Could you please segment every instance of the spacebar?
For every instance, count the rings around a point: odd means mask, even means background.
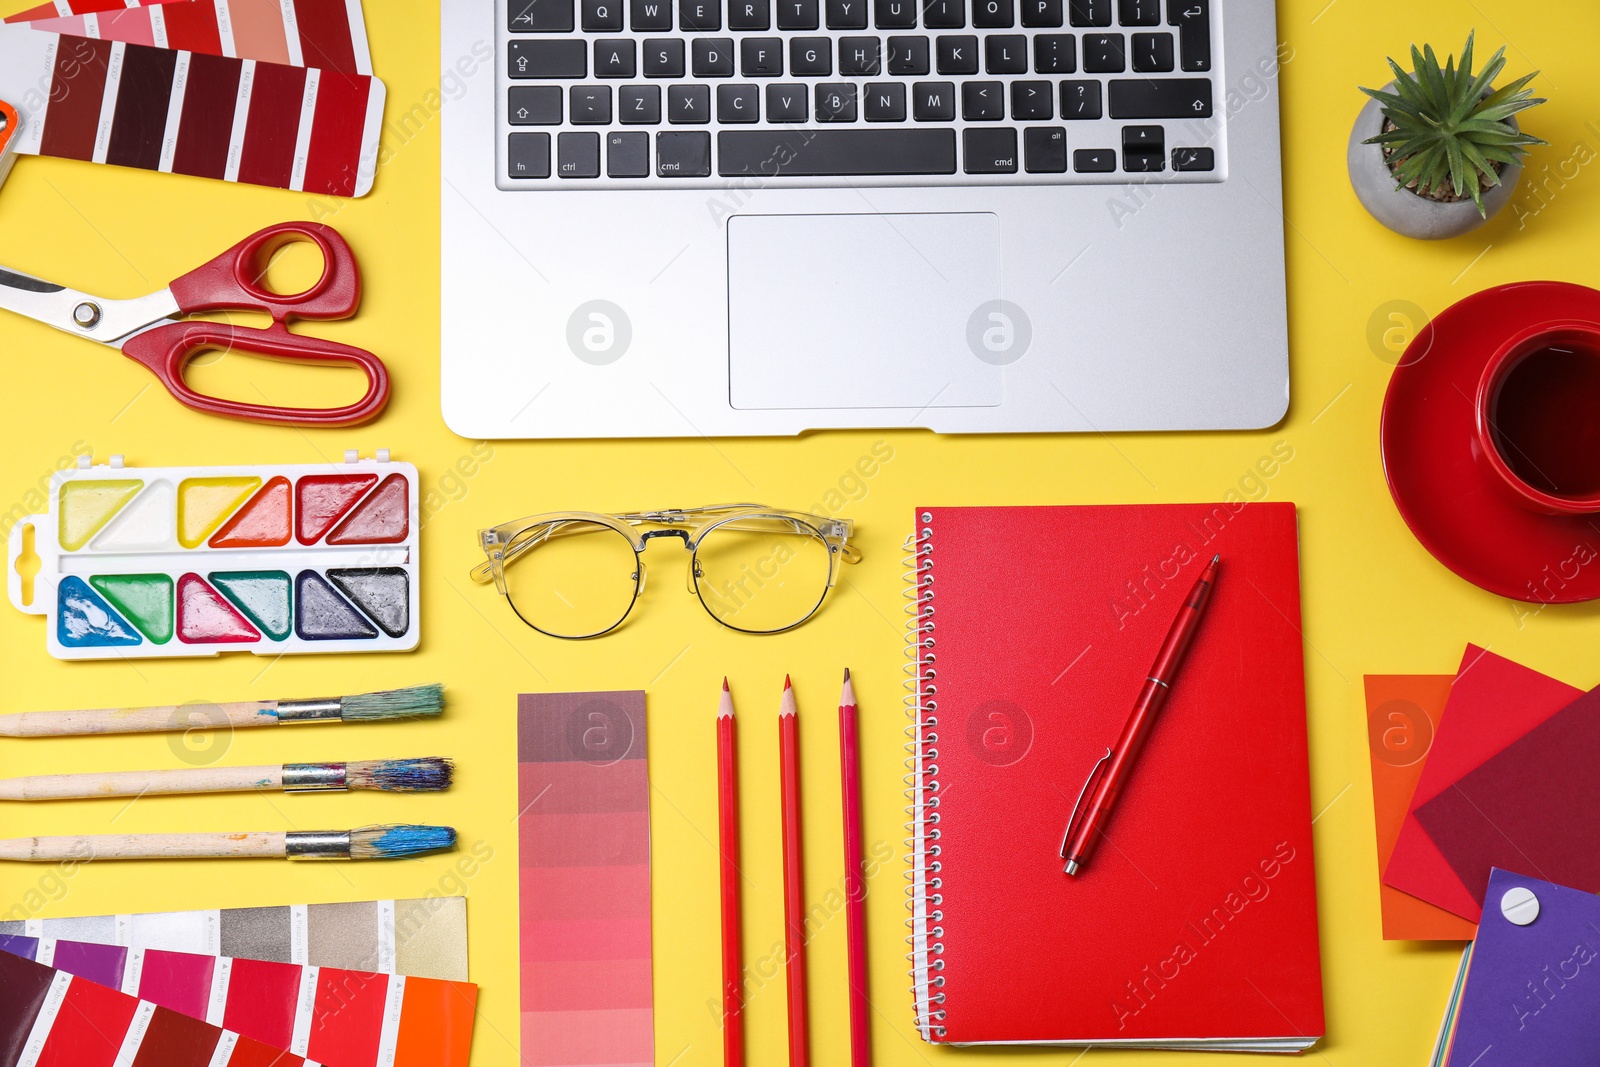
[[[722,131],[718,133],[718,173],[722,176],[758,175],[775,176],[839,176],[953,174],[956,169],[955,131],[950,129],[879,129],[831,130],[807,129]]]

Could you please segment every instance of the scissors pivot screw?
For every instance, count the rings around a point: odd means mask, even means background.
[[[77,305],[73,311],[73,320],[79,326],[85,329],[92,329],[101,321],[102,311],[99,306],[91,302],[85,301]]]

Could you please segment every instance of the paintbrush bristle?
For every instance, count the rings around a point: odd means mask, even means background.
[[[387,719],[428,717],[440,714],[444,704],[442,684],[431,684],[342,697],[340,702],[341,718],[346,721],[361,721]]]
[[[354,860],[385,859],[399,859],[450,850],[455,846],[457,834],[453,827],[399,824],[361,827],[350,831],[350,858]]]
[[[430,757],[426,758],[352,761],[346,763],[346,785],[350,789],[408,792],[439,792],[449,789],[453,780],[453,763],[449,758]]]

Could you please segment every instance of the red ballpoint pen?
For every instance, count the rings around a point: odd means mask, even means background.
[[[1175,618],[1117,742],[1095,766],[1077,799],[1061,847],[1065,873],[1075,876],[1090,857],[1156,721],[1200,623],[1214,587],[1220,556],[1214,556],[1193,586]]]

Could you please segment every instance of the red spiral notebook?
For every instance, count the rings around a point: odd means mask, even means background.
[[[914,659],[911,894],[914,993],[918,1027],[929,1042],[1079,1044],[1288,1052],[1308,1048],[1324,1034],[1310,806],[1295,508],[1287,503],[925,509],[916,512],[908,653]],[[1114,744],[1183,597],[1213,553],[1222,559],[1209,611],[1095,855],[1076,878],[1064,874],[1058,851],[1072,808],[1095,762]]]

